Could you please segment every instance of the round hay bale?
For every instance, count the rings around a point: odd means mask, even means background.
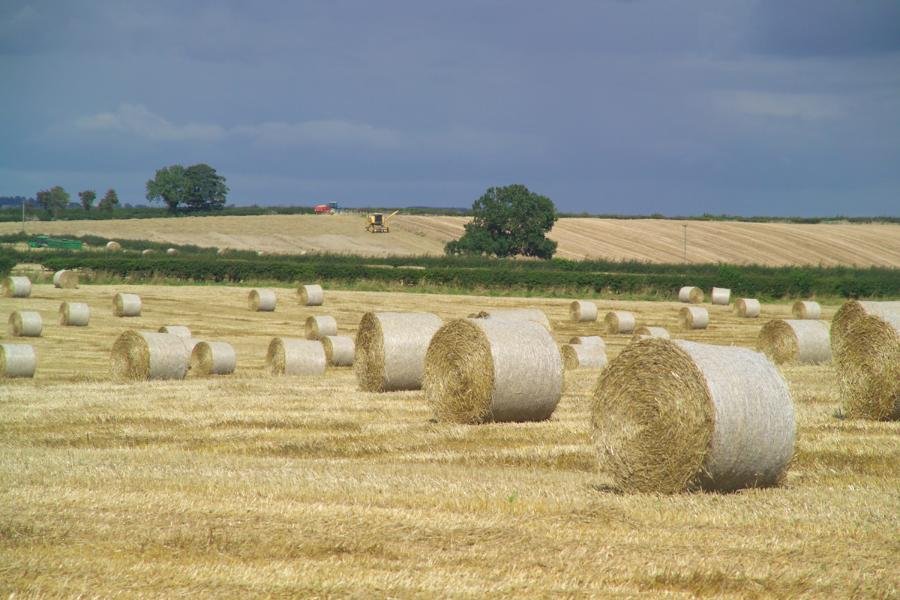
[[[215,341],[211,342],[199,341],[193,348],[190,356],[189,373],[193,376],[226,375],[233,373],[236,367],[236,354],[233,347],[228,342]]]
[[[832,319],[831,336],[832,352],[836,363],[841,366],[842,346],[847,338],[850,328],[858,321],[867,316],[876,316],[890,322],[900,313],[900,301],[877,302],[852,300],[843,304]]]
[[[670,339],[670,335],[667,329],[663,327],[647,326],[643,326],[636,329],[632,338],[634,340],[650,338],[655,338]]]
[[[266,366],[271,375],[323,375],[326,368],[326,358],[323,345],[317,341],[276,337],[272,339],[269,345],[266,358]]]
[[[140,252],[142,256],[146,256],[150,255],[155,254],[156,251],[153,249],[144,249]]]
[[[541,309],[499,309],[488,311],[484,311],[468,316],[471,318],[478,318],[502,320],[523,321],[530,321],[539,323],[549,331],[552,329],[551,324],[545,313]]]
[[[679,320],[682,328],[687,330],[698,329],[706,329],[709,323],[709,315],[707,310],[702,307],[689,306],[681,308],[679,312]]]
[[[354,367],[359,389],[363,391],[380,392],[402,390],[416,390],[421,388],[426,354],[432,337],[442,325],[441,319],[434,314],[414,312],[367,312],[363,316],[356,334]]]
[[[270,289],[254,289],[249,293],[248,300],[249,307],[251,311],[259,311],[270,312],[275,310],[277,298],[274,290]]]
[[[179,254],[179,253],[178,249],[169,247],[166,251],[166,255],[171,256],[175,256]]]
[[[42,332],[42,319],[40,313],[33,311],[26,311],[14,311],[10,316],[8,320],[8,329],[11,336],[16,337],[40,337]]]
[[[573,321],[580,322],[592,322],[597,320],[598,313],[598,309],[595,303],[588,301],[577,300],[570,303],[570,316]]]
[[[606,343],[601,337],[597,336],[575,336],[570,339],[569,344],[580,345],[596,345],[600,347],[605,351],[606,347]]]
[[[191,351],[185,339],[172,334],[153,332],[141,332],[133,330],[127,330],[118,337],[113,345],[111,355],[111,372],[114,379],[123,380],[153,380],[184,379],[188,368]]]
[[[119,317],[136,317],[141,315],[142,307],[142,303],[139,295],[128,293],[116,293],[113,299],[114,316]]]
[[[53,283],[56,288],[67,289],[74,289],[79,287],[79,274],[75,271],[63,269],[56,272],[53,277]]]
[[[611,311],[606,314],[604,320],[608,333],[613,334],[624,334],[631,333],[634,329],[636,324],[636,320],[633,313],[626,311]]]
[[[714,305],[723,305],[727,306],[730,302],[731,289],[714,287],[713,286],[711,294],[711,303]]]
[[[792,314],[797,319],[809,319],[816,320],[821,318],[821,307],[819,303],[814,301],[796,301],[792,306]]]
[[[305,324],[305,337],[310,340],[320,340],[326,336],[333,336],[337,335],[337,323],[334,317],[325,315],[319,316],[311,316],[306,319]]]
[[[219,256],[224,256],[228,254],[229,253],[229,249],[225,248],[218,248],[216,254]]]
[[[189,327],[180,325],[166,325],[159,328],[158,332],[163,333],[167,333],[175,335],[179,337],[186,338],[192,338],[192,333]]]
[[[760,303],[757,299],[745,298],[740,298],[735,302],[734,311],[739,317],[748,318],[755,318],[759,316],[761,312],[761,307]]]
[[[462,423],[542,421],[550,417],[558,404],[563,388],[563,371],[560,353],[550,333],[540,323],[484,319],[457,319],[441,327],[432,338],[426,354],[423,388],[426,400],[439,420]]]
[[[680,340],[647,339],[630,344],[601,374],[593,397],[592,428],[601,470],[611,476],[617,487],[630,492],[672,493],[694,490],[731,491],[743,488],[777,485],[783,478],[792,457],[796,431],[794,408],[789,389],[775,366],[762,354],[737,346],[716,346]]]
[[[348,336],[329,335],[322,338],[322,342],[326,357],[327,363],[332,366],[352,366],[354,362],[355,350],[355,344],[354,339]]]
[[[110,241],[106,243],[105,249],[110,252],[119,252],[123,249],[120,243],[114,241]]]
[[[36,370],[37,362],[37,358],[34,349],[31,345],[2,343],[0,346],[0,378],[29,378],[33,377]]]
[[[301,285],[298,289],[298,295],[300,304],[306,306],[319,306],[323,304],[324,300],[324,292],[321,286],[316,284],[311,285]]]
[[[607,360],[605,348],[598,345],[570,344],[564,344],[561,348],[561,356],[565,370],[571,370],[585,368],[602,368],[606,366]]]
[[[79,302],[62,302],[59,308],[59,324],[63,326],[88,326],[90,317],[90,308],[88,304]]]
[[[699,287],[689,286],[685,286],[680,288],[678,296],[680,301],[686,303],[702,303],[704,299],[704,292]]]
[[[3,281],[2,288],[3,296],[7,297],[24,298],[30,296],[32,289],[32,284],[29,278],[24,276],[8,276]]]
[[[823,321],[801,320],[783,320],[779,319],[770,321],[763,326],[758,336],[757,349],[763,352],[776,363],[820,364],[830,362],[832,357],[828,324]]]

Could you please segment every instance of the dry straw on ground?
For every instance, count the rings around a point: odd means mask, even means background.
[[[686,330],[697,329],[705,329],[709,323],[709,316],[707,308],[690,306],[688,307],[682,307],[679,311],[679,321],[682,328]]]
[[[184,379],[189,365],[190,348],[185,339],[172,334],[153,332],[141,332],[133,330],[126,330],[114,342],[111,354],[111,373],[113,378],[119,380],[153,380]]]
[[[354,362],[355,352],[355,343],[353,338],[348,336],[342,336],[333,335],[327,336],[321,339],[325,354],[328,365],[339,367],[344,366],[352,366]]]
[[[120,243],[114,241],[110,241],[106,243],[105,249],[110,252],[118,252],[122,250],[122,247]]]
[[[592,426],[601,470],[612,478],[618,488],[633,492],[674,493],[699,489],[721,491],[776,485],[782,480],[793,454],[796,427],[794,409],[788,387],[776,368],[764,355],[741,347],[716,346],[684,341],[649,339],[630,344],[602,373],[593,397]]]
[[[740,298],[735,302],[734,311],[739,317],[748,318],[754,318],[759,316],[761,312],[761,307],[760,303],[757,299],[745,298]]]
[[[669,339],[670,335],[667,329],[663,327],[651,326],[643,326],[635,330],[632,339],[636,340],[648,338],[658,338]]]
[[[363,391],[378,392],[421,389],[424,371],[425,355],[432,337],[442,325],[441,319],[434,314],[414,312],[366,312],[361,319],[355,342],[356,352],[354,367],[359,389]]]
[[[824,321],[802,320],[784,320],[778,319],[767,322],[761,329],[758,337],[757,348],[768,356],[776,363],[821,364],[830,362],[832,357],[828,324]]]
[[[277,299],[275,291],[271,289],[252,289],[248,296],[248,304],[251,311],[266,312],[275,311]]]
[[[558,404],[563,389],[563,371],[560,353],[550,333],[538,323],[483,319],[457,319],[444,326],[434,335],[426,355],[423,388],[426,400],[439,420],[462,423],[541,421],[550,417]]]
[[[321,286],[317,284],[310,285],[301,285],[298,289],[298,295],[300,304],[306,306],[319,306],[323,304],[324,300],[324,292]]]
[[[728,305],[730,301],[731,290],[727,288],[723,288],[713,287],[711,293],[711,303],[714,305]]]
[[[596,345],[599,346],[605,350],[606,348],[606,343],[601,337],[597,336],[577,336],[570,338],[569,343],[570,344]]]
[[[699,287],[689,286],[685,286],[680,288],[678,296],[679,297],[679,301],[687,303],[702,303],[704,299],[704,292]]]
[[[179,251],[175,248],[171,248],[171,247],[166,250],[166,255],[171,256],[175,256],[179,254]]]
[[[571,320],[578,322],[591,322],[597,320],[598,313],[598,309],[595,303],[590,301],[577,300],[571,302],[569,308]]]
[[[33,377],[36,370],[37,363],[37,359],[33,346],[26,344],[16,344],[2,343],[0,346],[0,378],[29,378]]]
[[[161,333],[167,333],[175,335],[179,337],[186,338],[192,338],[192,333],[189,327],[181,325],[166,325],[161,327],[157,330]]]
[[[4,279],[2,285],[2,295],[8,297],[24,298],[30,296],[32,289],[32,285],[30,280],[28,277],[20,276],[9,276]]]
[[[139,295],[127,293],[116,293],[113,299],[114,316],[119,317],[135,317],[141,315],[142,307],[142,303]]]
[[[604,347],[597,345],[571,344],[563,344],[560,350],[562,360],[566,370],[571,370],[583,368],[601,368],[605,367],[608,361]]]
[[[234,349],[229,343],[220,341],[199,341],[193,348],[190,358],[189,369],[190,376],[226,375],[233,373],[236,367],[236,354]]]
[[[819,303],[814,301],[796,301],[792,307],[792,314],[797,319],[821,319],[821,307]]]
[[[43,322],[40,314],[35,311],[24,311],[14,311],[10,316],[8,320],[8,330],[11,336],[16,337],[40,337],[42,332]]]
[[[74,289],[79,287],[79,276],[76,271],[63,269],[56,272],[53,277],[53,283],[56,288],[67,289]]]
[[[636,319],[633,313],[626,311],[609,311],[604,319],[608,334],[625,334],[630,333],[634,330],[636,323]]]
[[[552,328],[550,321],[543,310],[531,308],[525,308],[521,309],[498,309],[487,311],[481,311],[477,313],[469,315],[470,318],[480,318],[500,320],[525,321],[529,321],[538,323],[545,327],[549,332]]]
[[[59,324],[63,326],[88,326],[90,318],[90,308],[88,304],[80,302],[62,302],[59,308]]]
[[[326,336],[332,336],[337,335],[338,329],[337,323],[334,317],[326,315],[319,315],[317,316],[309,316],[305,322],[305,337],[310,340],[320,340]]]
[[[266,368],[273,375],[321,375],[325,373],[326,365],[326,358],[323,346],[320,342],[311,340],[276,337],[272,339],[268,347],[266,358]]]

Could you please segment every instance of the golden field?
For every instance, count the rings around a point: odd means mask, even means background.
[[[783,368],[797,405],[799,431],[795,461],[783,487],[731,494],[623,495],[609,488],[597,469],[589,436],[589,398],[599,371],[567,372],[565,393],[551,421],[541,423],[464,426],[434,422],[420,392],[358,393],[351,369],[332,369],[322,378],[273,378],[262,372],[266,347],[272,336],[299,336],[309,314],[335,315],[342,333],[351,334],[365,309],[429,310],[447,319],[490,307],[537,306],[548,312],[558,341],[599,332],[599,324],[572,324],[563,300],[327,291],[325,307],[299,307],[293,289],[278,288],[279,304],[275,313],[251,313],[247,308],[247,287],[88,285],[69,291],[39,283],[29,299],[0,298],[0,319],[21,308],[38,309],[44,318],[44,336],[33,341],[40,359],[36,379],[0,382],[0,592],[18,597],[135,595],[140,596],[390,597],[587,596],[896,597],[900,578],[895,567],[900,544],[900,424],[841,420],[835,376],[830,366]],[[188,324],[198,338],[230,340],[238,352],[239,367],[234,376],[171,382],[119,383],[108,379],[109,349],[124,328],[156,329],[165,324]],[[727,308],[709,306],[712,322],[709,330],[675,334],[693,340],[752,346],[765,319],[790,315],[789,304],[765,305],[761,319],[738,319]],[[663,325],[677,333],[677,303],[598,300],[602,315],[608,309],[634,310],[640,325]],[[63,299],[89,302],[93,313],[87,329],[56,326],[56,310]],[[115,291],[134,291],[144,300],[142,317],[113,318],[111,300]],[[631,337],[604,335],[613,358]]]
[[[687,225],[688,261],[700,263],[712,262],[771,265],[819,265],[900,266],[900,224],[858,224],[842,223],[808,224],[633,219],[562,218],[548,236],[559,243],[557,257],[571,259],[597,258],[665,263],[683,262],[683,225]],[[445,243],[462,235],[466,217],[399,215],[391,219],[391,234],[371,234],[365,231],[365,216],[356,214],[336,215],[285,215],[198,217],[85,221],[30,222],[26,226],[30,234],[77,235],[91,234],[110,238],[151,240],[158,242],[283,253],[320,252],[346,253],[372,256],[442,254]],[[0,223],[0,234],[20,231],[21,223]]]

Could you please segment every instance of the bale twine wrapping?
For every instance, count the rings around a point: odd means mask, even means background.
[[[160,327],[158,331],[161,333],[167,333],[175,335],[184,338],[192,338],[192,333],[189,327],[180,325],[167,325]]]
[[[32,290],[32,285],[30,279],[24,276],[8,276],[3,281],[2,288],[3,296],[21,298],[29,297]]]
[[[37,362],[37,358],[34,349],[31,345],[2,343],[0,346],[0,378],[29,378],[33,377],[36,370]]]
[[[268,289],[254,289],[249,293],[248,300],[249,307],[251,311],[260,311],[269,312],[275,310],[277,298],[274,290]]]
[[[62,302],[59,308],[59,324],[63,326],[88,326],[90,318],[90,308],[88,304],[80,302]]]
[[[597,345],[604,349],[605,352],[606,347],[606,343],[601,337],[597,336],[576,336],[569,339],[569,344]]]
[[[709,323],[709,315],[707,310],[702,307],[689,306],[681,308],[679,312],[679,320],[682,328],[687,330],[696,329],[705,329]]]
[[[228,342],[214,341],[210,342],[200,341],[194,346],[190,356],[189,371],[192,376],[225,375],[233,373],[236,367],[236,354],[233,347]]]
[[[561,356],[565,370],[571,370],[583,368],[601,368],[605,367],[608,361],[604,347],[597,345],[571,344],[564,344],[561,348]]]
[[[328,365],[335,366],[352,366],[354,362],[355,352],[355,343],[353,338],[348,336],[343,336],[332,335],[323,337],[321,341],[323,345]]]
[[[611,334],[622,334],[631,333],[634,329],[636,324],[636,320],[633,313],[626,311],[611,311],[606,314],[604,321],[607,328],[607,332]]]
[[[529,309],[499,309],[488,311],[483,311],[468,316],[471,318],[478,318],[502,320],[523,321],[530,321],[538,323],[545,327],[549,332],[552,328],[551,324],[545,313],[539,309],[527,308]]]
[[[670,339],[670,335],[667,329],[663,327],[649,326],[643,326],[636,329],[632,339],[635,340],[650,338],[657,338]]]
[[[563,369],[560,353],[550,333],[538,323],[485,319],[457,319],[440,328],[431,341],[426,356],[423,388],[425,397],[438,419],[458,423],[474,423],[514,421],[518,422],[547,420],[555,410],[563,390]]]
[[[134,317],[141,316],[142,306],[141,298],[136,294],[124,293],[116,293],[113,299],[114,315],[117,317]]]
[[[759,316],[761,312],[761,307],[760,303],[757,299],[745,298],[740,298],[735,302],[734,311],[739,317],[748,318],[755,318]]]
[[[832,357],[828,324],[823,321],[801,320],[784,320],[779,319],[770,321],[764,325],[760,331],[757,342],[757,349],[763,352],[776,363],[821,364],[830,362]]]
[[[592,322],[597,320],[598,313],[598,309],[595,303],[588,301],[577,300],[570,303],[570,315],[572,320],[578,322]]]
[[[792,457],[796,430],[794,407],[787,385],[774,365],[764,355],[742,347],[706,345],[682,340],[646,339],[631,344],[602,372],[593,397],[592,428],[601,470],[609,474],[620,489],[633,492],[674,493],[693,490],[731,491],[747,487],[764,487],[780,483]]]
[[[113,241],[108,241],[105,247],[107,251],[112,252],[118,252],[122,250],[122,247],[120,243]]]
[[[704,299],[704,292],[699,287],[689,286],[685,286],[680,288],[678,296],[680,301],[686,303],[702,303]]]
[[[175,248],[168,248],[166,251],[166,255],[171,256],[175,256],[179,254],[179,251]]]
[[[711,293],[711,303],[714,305],[728,305],[730,302],[731,289],[714,287],[713,286]]]
[[[368,312],[363,315],[356,335],[354,369],[359,388],[363,391],[380,392],[402,390],[416,390],[421,388],[425,364],[425,355],[433,336],[442,325],[441,319],[434,314],[413,312]]]
[[[311,285],[301,285],[298,290],[299,301],[301,305],[310,306],[319,306],[323,304],[324,300],[324,292],[321,286],[316,284]]]
[[[323,345],[317,341],[277,337],[272,339],[269,345],[266,357],[266,366],[271,375],[323,375],[326,367],[326,359]]]
[[[38,312],[32,311],[14,311],[10,316],[8,320],[8,329],[11,336],[16,337],[40,337],[42,332],[43,325],[41,316]]]
[[[127,330],[118,337],[113,345],[111,355],[111,371],[113,378],[121,380],[154,380],[183,379],[188,369],[191,350],[185,339],[172,334],[155,332],[141,332],[133,330]]]
[[[67,289],[74,289],[79,287],[79,276],[77,272],[72,270],[63,269],[56,272],[53,277],[53,283],[56,288]]]
[[[797,319],[812,319],[816,320],[821,318],[821,307],[819,303],[814,301],[796,301],[792,306],[792,314]]]
[[[338,330],[336,321],[334,317],[325,315],[319,316],[311,316],[306,319],[305,324],[305,337],[310,340],[320,340],[326,336],[336,336]]]

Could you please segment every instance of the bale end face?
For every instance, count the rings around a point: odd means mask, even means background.
[[[838,364],[839,383],[845,400],[845,409],[849,417],[881,421],[900,420],[900,306],[895,310],[858,317],[845,332],[840,348],[840,355],[835,357]]]

